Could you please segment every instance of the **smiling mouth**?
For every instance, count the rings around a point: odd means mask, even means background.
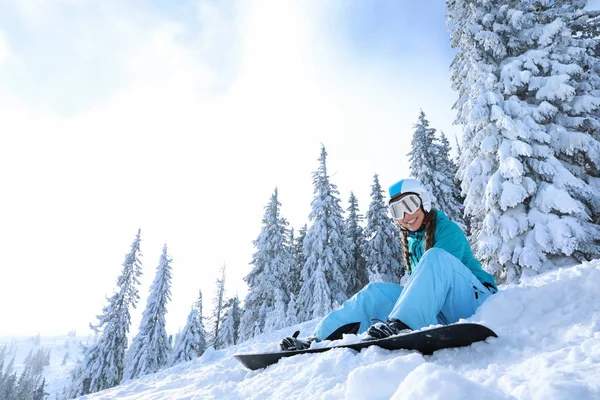
[[[414,218],[414,219],[404,222],[408,225],[411,225],[416,222],[417,218]]]

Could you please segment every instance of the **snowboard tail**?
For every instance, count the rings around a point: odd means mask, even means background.
[[[415,350],[425,355],[429,355],[438,350],[449,348],[468,346],[476,342],[482,341],[490,337],[497,337],[496,333],[483,325],[472,323],[454,324],[382,339],[367,340],[356,343],[318,348],[311,348],[303,350],[291,350],[265,353],[239,354],[234,355],[243,365],[251,370],[261,369],[276,363],[282,358],[303,354],[319,353],[338,348],[350,348],[358,351],[374,345],[389,350]]]

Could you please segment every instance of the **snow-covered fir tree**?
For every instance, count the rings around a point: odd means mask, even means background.
[[[464,229],[463,214],[463,208],[459,190],[455,183],[456,167],[450,159],[450,144],[443,133],[440,140],[436,136],[436,129],[430,127],[425,114],[421,109],[419,114],[418,121],[414,126],[415,130],[411,144],[412,148],[408,154],[410,165],[411,175],[420,181],[429,191],[432,197],[432,205],[445,213],[455,222]]]
[[[224,310],[223,322],[219,333],[220,337],[218,342],[222,348],[235,345],[239,342],[239,329],[241,313],[238,296],[236,295],[225,303]]]
[[[224,347],[221,341],[221,328],[223,324],[223,319],[225,314],[226,294],[225,282],[226,280],[226,266],[224,263],[220,269],[220,277],[216,281],[215,294],[213,300],[213,307],[211,319],[211,331],[210,333],[211,337],[210,344],[216,349],[220,349]]]
[[[436,129],[430,127],[424,112],[421,110],[418,118],[418,122],[412,126],[414,127],[413,137],[411,141],[411,150],[408,154],[410,166],[411,175],[417,179],[429,190],[433,207],[439,208],[436,194],[433,187],[434,177],[432,176],[436,173],[435,156],[434,152],[436,151],[434,145]]]
[[[457,154],[456,160],[460,160],[460,159],[462,155],[462,148],[459,141],[458,137],[455,133],[455,142]],[[458,167],[455,162],[456,168],[457,174],[458,172]]]
[[[24,368],[22,368],[19,375],[15,369],[14,356],[5,368],[6,344],[0,350],[0,399],[5,400],[43,400],[49,395],[45,391],[45,380],[42,375],[43,367],[49,364],[49,349],[47,352],[43,349],[38,350],[34,356],[32,350],[24,362]]]
[[[457,178],[458,167],[450,156],[451,148],[445,133],[441,132],[435,143],[437,149],[435,162],[436,168],[436,174],[433,175],[437,180],[437,182],[432,183],[438,192],[437,198],[439,207],[445,213],[465,231],[468,225],[464,219],[464,199],[461,194],[460,187],[460,183]]]
[[[313,173],[314,198],[311,204],[311,211],[309,218],[312,224],[308,230],[303,245],[303,252],[306,259],[302,272],[302,279],[303,283],[297,300],[300,320],[306,320],[325,315],[347,299],[347,273],[349,257],[349,247],[346,240],[345,225],[337,187],[331,183],[327,171],[326,162],[327,152],[322,144],[318,170]]]
[[[264,332],[270,332],[281,329],[287,326],[287,321],[286,310],[288,305],[285,301],[283,292],[281,290],[277,290],[275,294],[275,301],[272,310],[265,316],[265,321]]]
[[[304,224],[300,229],[296,237],[294,237],[292,249],[292,256],[294,260],[295,267],[295,271],[293,273],[294,279],[298,279],[296,281],[291,280],[290,285],[290,293],[296,297],[299,295],[302,284],[302,270],[306,261],[303,250],[304,242],[308,229],[307,224]]]
[[[300,237],[296,237],[296,232],[292,227],[289,231],[287,238],[286,245],[291,256],[292,265],[287,273],[286,282],[286,291],[288,294],[288,298],[298,295],[300,290],[302,281],[301,278],[301,273],[303,265],[303,260],[301,243],[306,234],[306,225],[299,232]]]
[[[4,359],[1,360],[0,367],[0,398],[8,400],[17,400],[17,389],[18,391],[17,380],[18,380],[17,373],[14,369],[14,361],[15,363],[14,356],[3,369],[4,363]]]
[[[286,321],[287,321],[285,326],[290,326],[298,324],[300,322],[298,318],[297,308],[296,303],[295,296],[292,292],[292,294],[290,294],[290,298],[286,311]]]
[[[206,349],[206,335],[203,322],[202,313],[202,293],[200,290],[198,298],[192,306],[184,328],[177,336],[170,356],[169,363],[171,366],[179,363],[189,361],[202,355]]]
[[[366,215],[367,221],[365,232],[366,241],[364,249],[369,277],[370,282],[380,281],[387,282],[399,283],[404,272],[403,266],[401,244],[398,230],[393,221],[388,215],[388,213],[383,190],[379,182],[378,176],[376,173],[371,189],[371,201]]]
[[[365,240],[365,234],[362,224],[364,217],[359,213],[358,201],[354,193],[350,193],[348,212],[346,221],[347,231],[347,238],[349,245],[350,254],[348,272],[348,296],[350,297],[363,288],[369,281],[368,271],[364,254]]]
[[[126,367],[124,373],[124,379],[132,379],[156,372],[167,365],[171,349],[168,334],[167,336],[165,318],[167,311],[167,305],[171,298],[171,275],[172,271],[171,264],[172,260],[167,251],[167,246],[165,243],[151,288],[146,307],[143,313],[139,329],[127,354]]]
[[[124,373],[128,340],[127,336],[131,323],[130,308],[135,308],[139,299],[139,279],[142,274],[141,253],[140,249],[141,233],[139,229],[129,252],[125,257],[121,274],[117,280],[117,288],[115,292],[108,300],[108,304],[104,307],[101,315],[97,316],[98,320],[97,325],[91,325],[92,330],[99,336],[96,342],[87,347],[82,358],[71,373],[71,381],[68,395],[72,398],[113,387],[120,383]]]
[[[458,112],[457,122],[464,126],[463,151],[459,167],[466,213],[472,216],[471,228],[476,237],[476,252],[488,269],[502,280],[515,281],[525,272],[532,273],[599,256],[600,230],[596,214],[600,208],[600,192],[597,185],[600,166],[600,98],[599,61],[594,49],[597,44],[593,39],[573,35],[569,28],[582,13],[586,1],[486,1],[446,0],[453,47],[458,49],[452,65],[453,86],[458,92],[459,98],[455,105]]]
[[[263,225],[259,236],[253,243],[256,249],[251,262],[252,270],[244,279],[250,288],[245,299],[244,311],[241,322],[241,339],[246,340],[255,334],[258,321],[258,329],[262,334],[264,327],[266,315],[274,310],[277,292],[280,291],[282,295],[282,300],[286,305],[289,300],[288,288],[293,286],[289,281],[292,277],[289,272],[295,270],[295,264],[287,238],[287,221],[279,215],[281,204],[278,199],[278,191],[276,187],[265,209],[265,213],[262,221]]]

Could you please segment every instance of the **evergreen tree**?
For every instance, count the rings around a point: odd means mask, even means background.
[[[45,391],[45,388],[46,382],[44,377],[41,382],[35,389],[32,395],[32,400],[42,400],[46,399],[49,394],[49,393]]]
[[[286,313],[286,325],[284,326],[290,326],[298,324],[299,322],[296,303],[294,293],[290,294],[290,300],[287,306]]]
[[[14,356],[4,370],[4,371],[0,376],[0,399],[7,400],[18,400],[17,395],[17,374],[14,368]],[[1,368],[0,372],[2,372]]]
[[[282,291],[278,290],[275,295],[275,301],[272,309],[267,315],[265,319],[265,323],[264,332],[270,332],[281,329],[287,326],[286,303],[284,300],[284,295]]]
[[[206,338],[202,317],[202,292],[200,291],[197,301],[192,305],[191,310],[188,316],[186,325],[181,333],[177,337],[168,364],[172,366],[179,363],[189,361],[202,355],[206,348]]]
[[[452,44],[458,50],[453,63],[453,85],[460,96],[454,107],[459,111],[457,121],[464,126],[463,149],[459,170],[465,202],[465,212],[472,217],[471,228],[477,239],[476,254],[500,280],[517,281],[525,269],[532,273],[599,256],[600,230],[597,212],[600,208],[600,192],[592,183],[599,178],[600,159],[599,74],[600,63],[594,49],[597,43],[592,39],[571,35],[570,28],[583,12],[584,1],[542,1],[514,2],[506,0],[495,2],[483,1],[447,0]]]
[[[463,214],[463,208],[459,190],[454,180],[457,170],[449,155],[451,149],[447,138],[442,134],[440,140],[436,136],[436,130],[430,127],[424,112],[421,110],[419,116],[418,123],[414,125],[415,130],[411,144],[412,149],[409,156],[411,175],[420,181],[429,191],[432,197],[432,205],[445,213],[455,222],[464,229]]]
[[[345,224],[338,191],[336,185],[330,183],[326,165],[327,152],[322,144],[318,170],[313,173],[314,192],[315,196],[311,204],[312,211],[309,216],[312,224],[307,232],[303,245],[303,252],[306,259],[302,272],[302,287],[298,296],[299,316],[302,321],[325,315],[347,299],[347,273],[349,257],[349,247],[346,241]]]
[[[393,221],[388,215],[383,192],[377,174],[375,174],[371,192],[371,202],[367,214],[367,224],[365,232],[366,241],[364,253],[366,258],[367,268],[369,272],[369,280],[372,282],[378,281],[399,283],[404,272],[403,267],[401,244],[399,236],[399,232]]]
[[[241,322],[241,336],[243,341],[255,335],[257,321],[259,331],[263,332],[266,315],[274,310],[277,291],[281,291],[284,303],[288,302],[289,297],[290,277],[289,272],[294,270],[294,262],[287,239],[287,221],[280,216],[280,208],[281,204],[278,199],[278,192],[277,187],[265,209],[265,213],[262,221],[263,226],[258,237],[253,243],[256,249],[251,262],[252,270],[244,279],[250,288],[246,297],[244,313]]]
[[[171,258],[167,253],[167,246],[165,243],[153,283],[150,288],[150,292],[137,335],[134,338],[127,355],[127,363],[124,373],[124,379],[128,380],[156,372],[167,365],[169,354],[171,350],[165,324],[165,318],[167,311],[167,305],[171,298]]]
[[[222,326],[220,332],[220,338],[219,343],[223,348],[237,344],[239,337],[240,313],[239,300],[237,295],[227,301],[224,308],[225,308]]]
[[[410,165],[411,175],[420,181],[427,188],[430,193],[433,207],[439,208],[438,199],[434,191],[433,183],[435,182],[434,175],[436,171],[434,148],[435,134],[437,131],[429,126],[429,122],[426,118],[425,113],[421,110],[419,114],[418,121],[413,127],[415,129],[411,143],[411,151],[408,153]]]
[[[225,278],[226,266],[224,263],[220,269],[220,278],[216,282],[215,296],[213,300],[212,329],[211,334],[212,338],[211,340],[212,346],[216,349],[223,348],[223,343],[221,343],[221,334],[220,330],[223,323],[223,319],[225,312]]]
[[[125,364],[125,359],[128,340],[127,336],[131,324],[130,307],[135,308],[139,299],[139,279],[142,274],[141,253],[140,249],[141,235],[141,230],[138,230],[136,237],[131,246],[131,250],[125,257],[122,272],[117,281],[117,289],[104,308],[102,315],[98,315],[98,323],[90,326],[99,337],[97,341],[86,349],[82,359],[76,366],[71,374],[71,382],[68,395],[72,398],[106,389],[118,385],[122,380]]]
[[[436,155],[435,161],[436,169],[434,176],[436,180],[432,185],[437,192],[438,204],[441,210],[452,220],[460,226],[466,232],[467,225],[463,218],[464,210],[464,198],[462,198],[460,191],[460,184],[456,177],[457,176],[458,168],[450,156],[451,148],[448,140],[444,133],[440,131],[440,136],[435,143]]]
[[[40,384],[34,389],[32,397],[31,396],[32,400],[43,400],[51,394],[47,392],[46,391],[46,378],[42,378],[42,380]]]
[[[286,275],[285,282],[286,280],[286,291],[290,299],[292,295],[297,296],[301,287],[301,273],[303,264],[301,263],[303,259],[301,255],[302,250],[301,243],[298,249],[298,243],[305,236],[306,232],[302,233],[302,229],[299,233],[303,237],[296,237],[295,230],[291,228],[288,235],[286,245],[291,258],[292,265]],[[300,253],[297,253],[299,249]]]
[[[292,274],[291,284],[293,288],[289,291],[297,298],[300,292],[302,285],[302,270],[306,261],[303,250],[304,242],[308,229],[307,224],[304,224],[300,229],[298,233],[297,237],[294,238],[292,250],[292,256],[294,260],[295,268]]]
[[[346,221],[347,231],[347,238],[349,245],[350,256],[349,260],[348,277],[348,297],[352,296],[364,287],[369,281],[368,271],[364,254],[365,240],[364,228],[362,226],[363,216],[359,213],[358,200],[352,191],[349,199],[348,216]]]
[[[457,151],[457,156],[456,160],[460,160],[460,159],[462,155],[462,148],[459,141],[459,140],[455,133],[455,143]],[[456,161],[455,164],[456,166]],[[458,166],[457,169],[458,171]]]
[[[41,379],[41,375],[35,374],[32,367],[28,365],[26,365],[18,379],[17,383],[16,392],[16,398],[25,400],[26,399],[31,399],[35,390]]]

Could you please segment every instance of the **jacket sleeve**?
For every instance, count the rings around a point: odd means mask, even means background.
[[[435,240],[434,247],[443,249],[462,261],[468,244],[466,237],[460,228],[453,221],[446,220],[440,230],[437,230]]]

